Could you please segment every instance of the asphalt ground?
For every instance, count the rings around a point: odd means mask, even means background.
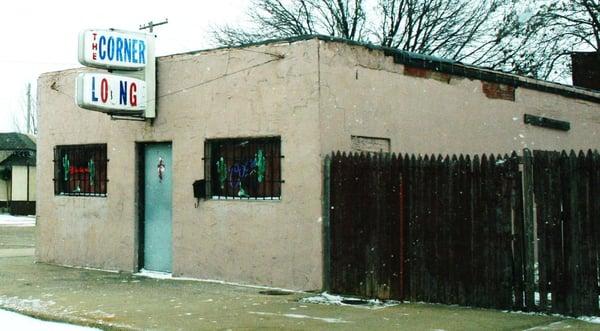
[[[57,266],[33,262],[34,227],[16,227],[0,226],[0,308],[15,311],[38,318],[96,327],[109,330],[351,330],[558,330],[562,329],[585,330],[600,330],[600,325],[558,316],[517,313],[445,305],[402,303],[389,306],[320,304],[307,302],[305,298],[316,297],[316,293],[283,293],[262,288],[189,280],[155,279],[128,273],[117,273]]]

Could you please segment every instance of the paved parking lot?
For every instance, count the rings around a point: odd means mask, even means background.
[[[156,330],[244,330],[265,329],[318,330],[500,330],[555,330],[559,329],[598,330],[600,325],[560,317],[503,312],[492,310],[466,308],[454,306],[403,303],[394,305],[343,305],[332,303],[336,297],[324,297],[314,293],[286,293],[261,288],[188,280],[154,279],[139,275],[62,267],[34,262],[33,249],[34,227],[18,227],[0,226],[0,308],[7,309],[46,319],[111,329]]]

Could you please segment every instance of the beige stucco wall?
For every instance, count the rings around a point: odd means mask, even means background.
[[[36,167],[34,166],[26,167],[28,166],[12,166],[12,186],[11,199],[15,201],[35,201],[35,181]]]
[[[453,77],[449,84],[435,80],[404,76],[403,67],[379,52],[335,42],[313,40],[229,50],[225,49],[163,57],[158,60],[158,118],[152,123],[111,121],[107,115],[77,108],[73,103],[74,78],[82,69],[46,74],[39,78],[40,132],[38,142],[38,236],[37,259],[45,262],[130,271],[137,271],[138,227],[138,196],[136,142],[173,141],[173,275],[213,279],[307,290],[322,288],[322,235],[321,212],[322,158],[333,150],[351,150],[351,135],[389,138],[392,152],[413,153],[502,153],[527,147],[532,149],[599,148],[600,110],[597,104],[519,88],[516,92],[516,101],[492,100],[484,96],[479,81]],[[283,194],[280,201],[202,201],[195,209],[191,183],[204,177],[204,140],[214,138],[275,136],[281,136]],[[53,147],[58,144],[106,143],[108,147],[108,197],[100,198],[54,196],[53,189]],[[523,125],[524,112],[571,122],[571,131],[563,132]]]
[[[321,248],[320,157],[318,114],[317,42],[304,43],[271,45],[234,50],[218,50],[160,58],[157,64],[158,98],[158,116],[154,123],[111,121],[107,115],[77,108],[73,100],[75,76],[84,69],[45,74],[38,81],[39,122],[38,157],[38,234],[37,259],[45,262],[131,271],[137,271],[137,223],[136,142],[173,141],[173,275],[213,279],[307,290],[321,288],[322,263]],[[204,177],[204,140],[212,138],[275,136],[281,136],[283,192],[280,201],[203,201],[195,209],[191,183]],[[53,190],[53,147],[59,144],[108,143],[108,197],[102,198],[55,196]]]
[[[404,75],[404,65],[394,64],[391,56],[384,56],[383,52],[339,43],[320,41],[321,110],[322,153],[329,153],[333,150],[351,150],[351,135],[390,138],[392,152],[429,154],[434,153],[463,153],[467,154],[486,153],[505,153],[525,148],[549,150],[600,148],[600,104],[522,88],[516,89],[515,101],[489,99],[483,94],[481,81],[453,76],[448,84],[434,79],[418,78]],[[523,123],[523,113],[532,114],[570,122],[572,128],[567,132],[531,126]]]

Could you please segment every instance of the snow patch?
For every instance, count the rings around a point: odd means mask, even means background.
[[[116,317],[116,315],[114,314],[105,312],[101,310],[96,310],[85,314],[88,315],[93,316],[100,319],[112,319]]]
[[[574,318],[574,317],[564,315],[555,313],[553,314],[548,314],[541,312],[534,312],[514,311],[502,310],[502,312],[507,313],[524,315],[541,316],[551,316],[564,319],[566,320],[575,319],[585,322],[596,324],[600,324],[600,316],[582,316]],[[534,330],[538,328],[533,328],[530,330]],[[559,322],[554,322],[557,323]]]
[[[171,279],[173,278],[171,273],[162,272],[146,270],[147,269],[141,269],[140,272],[135,274],[135,275],[155,279]]]
[[[326,292],[324,292],[319,295],[300,299],[299,302],[304,303],[321,304],[334,305],[347,306],[351,306],[359,308],[374,309],[380,309],[397,305],[401,302],[395,301],[383,301],[376,299],[364,300],[366,304],[361,304],[357,305],[348,303],[349,302],[362,300],[362,299],[350,297],[345,297],[337,295],[333,295]]]
[[[266,316],[280,316],[289,318],[302,319],[307,319],[323,321],[327,323],[354,323],[352,322],[348,321],[337,318],[324,318],[298,314],[281,314],[277,313],[261,312],[256,312],[250,311],[249,314],[261,315]]]
[[[70,320],[74,319],[82,323],[92,323],[119,328],[129,329],[133,328],[129,325],[111,322],[106,320],[113,319],[116,315],[97,310],[90,312],[76,310],[71,307],[66,307],[61,311],[57,311],[56,307],[49,308],[57,303],[50,300],[46,301],[38,299],[29,298],[9,297],[4,295],[0,295],[0,307],[19,312],[24,312],[32,314],[50,314],[59,319]],[[61,329],[55,329],[39,326],[41,327],[23,328],[8,328],[8,330],[63,330]],[[0,330],[5,330],[2,318],[0,315]],[[86,330],[99,330],[87,328]]]
[[[101,330],[99,329],[72,325],[61,323],[44,321],[16,313],[3,310],[0,309],[0,321],[2,321],[2,328],[8,330],[34,330],[57,331],[72,331],[95,330]]]
[[[249,288],[265,290],[270,290],[286,292],[301,294],[307,292],[276,287],[272,287],[259,285],[254,285],[231,282],[219,280],[209,279],[194,278],[184,277],[173,277],[172,274],[152,271],[148,271],[143,269],[139,273],[135,273],[134,275],[157,279],[179,280],[182,281],[191,281],[211,283]]]
[[[79,266],[63,264],[51,264],[57,266],[70,268],[86,270],[95,271],[106,272],[111,273],[115,273],[117,274],[121,272],[118,270],[114,270],[97,268],[84,266]]]
[[[26,310],[31,311],[36,311],[40,312],[46,311],[47,308],[55,304],[55,302],[50,300],[49,301],[45,301],[38,299],[33,299],[31,298],[27,299],[23,299],[15,296],[9,297],[4,295],[0,295],[0,306],[1,306],[20,311]]]
[[[522,331],[546,330],[553,330],[566,329],[571,327],[568,325],[564,325],[563,321],[556,321],[558,322],[553,322],[546,325],[536,326]]]
[[[35,216],[15,216],[7,214],[0,214],[0,226],[5,226],[28,227],[32,227],[36,225],[36,220]]]
[[[596,316],[582,316],[577,318],[577,319],[583,321],[596,324],[600,324],[600,317]]]

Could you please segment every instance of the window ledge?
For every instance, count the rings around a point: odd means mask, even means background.
[[[234,201],[232,200],[239,201],[281,201],[281,197],[249,197],[251,198],[237,197],[213,196],[210,198],[206,200],[209,201]]]
[[[80,194],[62,193],[61,193],[53,195],[56,197],[79,197],[98,198],[107,198],[107,194]]]

